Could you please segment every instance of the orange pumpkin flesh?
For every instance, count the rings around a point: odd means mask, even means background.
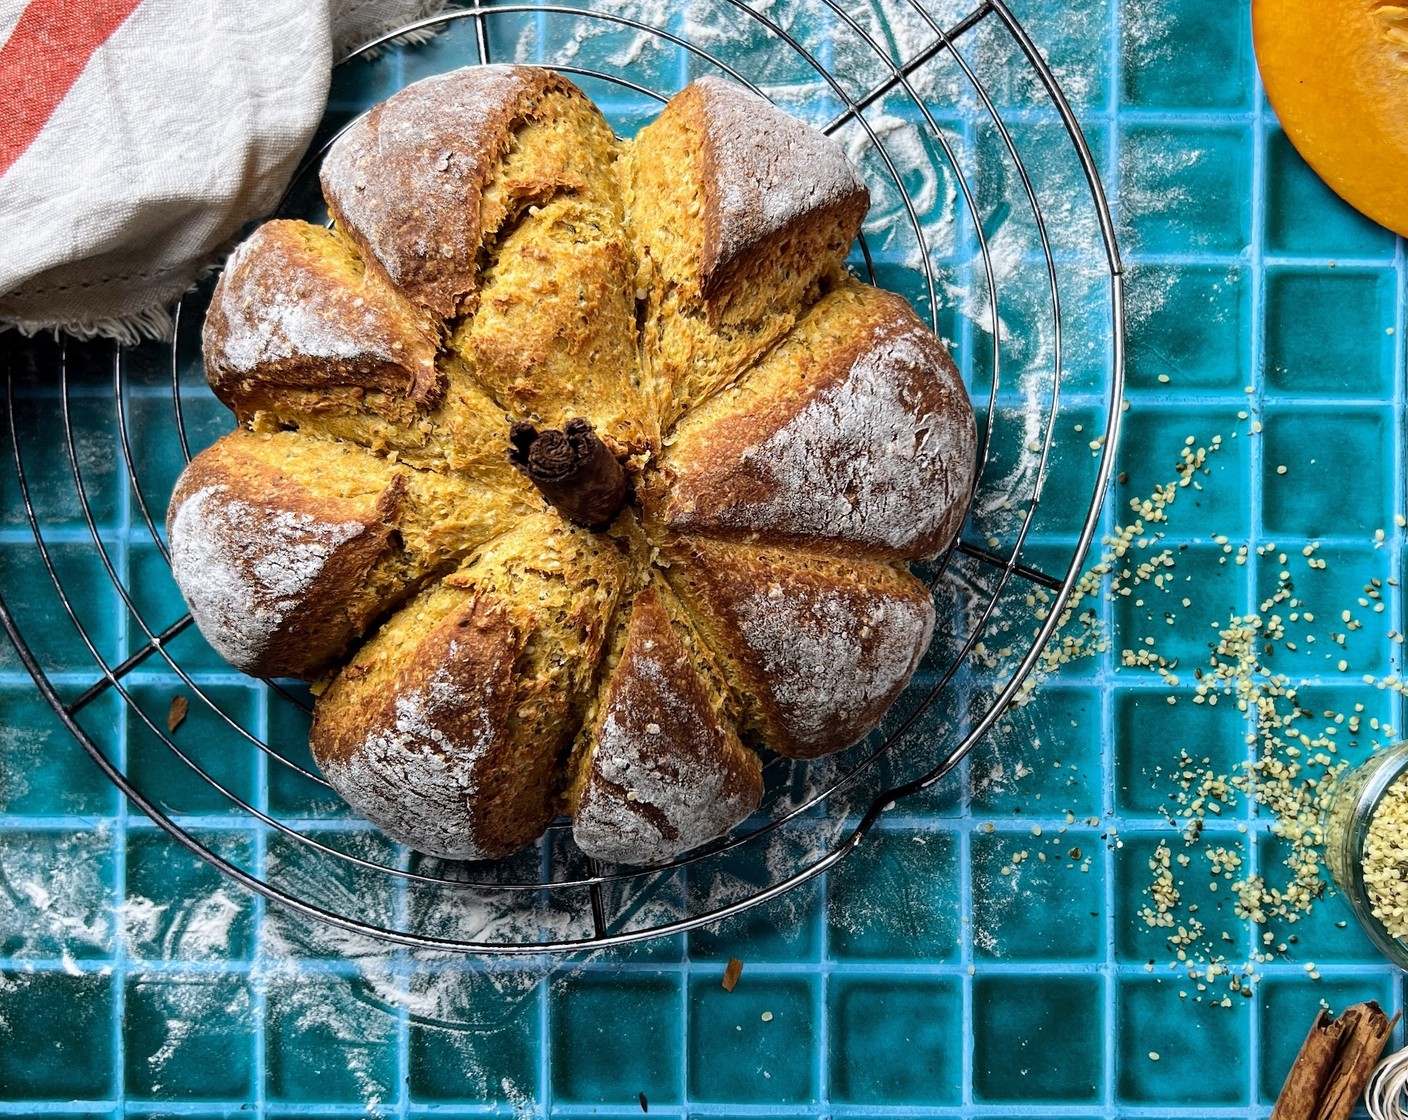
[[[1267,96],[1291,142],[1316,172],[1343,199],[1365,215],[1401,235],[1408,235],[1408,0],[1252,0],[1254,48]]]

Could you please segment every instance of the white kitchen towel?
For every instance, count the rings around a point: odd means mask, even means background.
[[[442,8],[433,0],[0,0],[0,269],[0,323],[29,333],[54,328],[82,337],[107,336],[129,342],[170,333],[170,306],[245,225],[275,207],[324,113],[333,61],[343,49]]]

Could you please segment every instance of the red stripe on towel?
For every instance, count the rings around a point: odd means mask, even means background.
[[[6,108],[0,115],[0,175],[4,174],[34,141],[98,49],[136,9],[142,0],[33,0],[22,13],[8,40],[0,48],[0,90],[5,90]]]

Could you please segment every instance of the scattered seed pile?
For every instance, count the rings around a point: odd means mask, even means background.
[[[1403,678],[1352,673],[1350,637],[1385,612],[1384,590],[1397,581],[1373,577],[1351,603],[1308,603],[1295,588],[1298,575],[1327,569],[1319,545],[1241,544],[1199,525],[1198,536],[1220,547],[1219,565],[1274,565],[1275,576],[1256,585],[1275,587],[1250,614],[1217,616],[1196,576],[1178,571],[1187,544],[1170,543],[1169,521],[1181,494],[1201,490],[1224,440],[1214,436],[1204,447],[1189,436],[1170,480],[1128,503],[1131,518],[1104,539],[1102,555],[1083,574],[1019,703],[1070,662],[1111,652],[1120,672],[1157,676],[1151,695],[1172,705],[1233,706],[1245,722],[1246,760],[1234,766],[1171,744],[1167,764],[1131,779],[1162,781],[1166,800],[1161,812],[1179,832],[1158,844],[1148,862],[1149,877],[1139,921],[1166,933],[1168,964],[1186,973],[1193,998],[1231,1006],[1226,990],[1248,995],[1261,965],[1288,951],[1297,938],[1285,928],[1305,917],[1329,884],[1322,858],[1323,820],[1335,779],[1351,758],[1395,740],[1397,731],[1352,702],[1344,712],[1313,704],[1308,694],[1315,684],[1361,684],[1408,695]],[[1210,638],[1196,665],[1162,651],[1176,623],[1180,634],[1204,617]],[[1253,839],[1240,809],[1248,800],[1273,839],[1274,857],[1252,861]],[[1121,600],[1131,600],[1137,622],[1114,637],[1107,617]],[[1052,599],[1038,587],[1028,602],[1043,619]],[[1400,919],[1408,931],[1408,888],[1398,879]],[[1305,675],[1293,676],[1275,666],[1293,660]],[[1385,629],[1382,640],[1402,645],[1404,635]],[[1404,790],[1401,822],[1408,822],[1408,794]],[[1385,858],[1408,859],[1402,847]],[[997,633],[985,648],[1006,644]],[[1381,548],[1386,536],[1379,530],[1373,544]],[[1233,905],[1209,905],[1230,895]]]

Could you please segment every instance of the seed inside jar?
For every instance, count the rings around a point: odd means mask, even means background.
[[[1372,911],[1390,935],[1408,941],[1408,776],[1398,778],[1388,787],[1375,810],[1366,834],[1363,855],[1364,883]]]

